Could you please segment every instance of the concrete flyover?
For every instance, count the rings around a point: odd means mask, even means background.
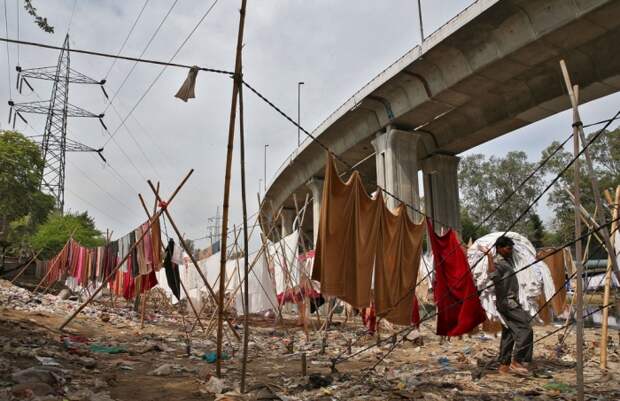
[[[370,192],[378,184],[407,202],[419,205],[418,171],[422,170],[426,213],[450,226],[459,227],[457,170],[459,153],[531,123],[569,108],[559,65],[560,58],[566,60],[573,82],[580,85],[580,102],[586,102],[620,90],[620,0],[478,0],[369,82],[314,130],[313,135],[350,165],[358,165]],[[276,210],[283,209],[281,224],[283,233],[290,231],[294,195],[300,205],[308,193],[313,197],[313,206],[306,216],[303,230],[312,239],[318,223],[325,152],[319,145],[308,139],[283,163],[270,184],[261,207],[264,223],[270,221]]]

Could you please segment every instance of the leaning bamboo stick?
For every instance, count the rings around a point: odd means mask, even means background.
[[[600,345],[600,369],[607,369],[607,354],[608,324],[609,308],[604,308],[603,310]],[[610,296],[612,267],[612,259],[615,258],[615,248],[613,253],[608,253],[608,258],[607,269],[605,277],[604,296],[603,305],[608,305]],[[616,187],[615,201],[613,205],[609,205],[613,207],[613,214],[612,212],[613,219],[611,229],[611,234],[614,235],[618,228],[617,220],[620,214],[619,210],[620,206],[620,186]]]
[[[147,232],[146,229],[140,237],[130,248],[128,252],[116,266],[112,270],[102,283],[86,301],[63,322],[59,328],[59,330],[63,330],[65,326],[71,322],[96,296],[106,285],[120,267],[128,258],[133,251],[143,240]],[[195,170],[191,169],[174,191],[166,204],[159,204],[162,206],[155,215],[154,218],[158,218],[165,211],[167,206],[172,202],[180,190],[185,184],[193,172]],[[152,223],[149,221],[147,229],[150,229]]]

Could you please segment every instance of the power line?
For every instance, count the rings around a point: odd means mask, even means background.
[[[155,84],[163,74],[167,68],[182,49],[205,19],[211,12],[219,0],[214,0],[210,7],[206,11],[194,27],[179,46],[172,56],[167,64],[161,70],[132,108],[122,121],[121,125],[118,126],[111,135],[110,139],[108,139],[104,145],[108,143],[114,136],[129,117],[136,109],[153,87]]]
[[[11,73],[11,69],[9,44],[10,43],[6,42],[7,62],[8,83],[9,95],[9,99],[12,99],[12,92]],[[7,4],[7,0],[4,0],[4,11],[5,27],[5,31],[7,38],[8,36],[8,19]]]
[[[16,11],[17,31],[17,38],[19,41],[20,37],[20,9],[19,2],[22,0],[16,0]],[[17,46],[17,65],[20,65],[20,47],[18,43]]]
[[[104,79],[107,79],[118,59],[117,58],[124,49],[130,37],[142,15],[150,0],[145,0],[145,1],[137,16],[132,25],[128,33],[118,51],[109,68],[105,75]]]
[[[67,28],[67,34],[69,34],[76,9],[77,4],[77,0],[74,0],[74,2],[71,13]]]
[[[161,61],[150,59],[145,59],[133,57],[116,55],[112,54],[81,49],[71,48],[69,53],[77,53],[95,56],[131,61],[137,61],[143,63],[175,67],[187,69],[193,68],[195,66],[184,64]],[[58,46],[44,44],[42,43],[18,40],[8,38],[8,31],[7,33],[7,37],[0,37],[0,41],[11,43],[24,45],[55,50],[62,50],[62,48]],[[234,73],[229,71],[204,67],[198,67],[198,70],[208,72],[232,76]]]
[[[163,18],[158,25],[156,29],[152,34],[146,45],[138,57],[140,58],[144,55],[152,43],[158,33],[178,2],[180,0],[175,0]],[[117,89],[110,100],[108,106],[104,109],[104,113],[106,112],[113,100],[115,100],[121,90],[135,69],[139,61],[136,61],[133,65],[130,70],[125,76],[121,84]]]

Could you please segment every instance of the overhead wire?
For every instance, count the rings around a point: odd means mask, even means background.
[[[8,42],[6,42],[7,64],[7,71],[8,79],[7,81],[9,93],[9,100],[12,100],[12,91],[11,72],[10,51]],[[5,29],[5,33],[8,39],[8,19],[7,0],[4,0],[4,11]]]
[[[113,131],[110,138],[106,143],[110,141],[129,117],[133,113],[143,100],[166,70],[171,62],[175,59],[178,54],[193,35],[204,20],[212,11],[219,0],[214,0],[207,10],[202,16],[194,27],[182,42],[169,60],[168,65],[164,65],[164,66],[155,78],[150,84],[145,91],[134,105],[127,114],[120,125]]]
[[[16,0],[16,13],[17,33],[17,38],[19,41],[20,37],[20,8],[19,4],[21,0]],[[17,64],[19,67],[20,63],[20,46],[21,45],[17,44]]]
[[[124,49],[129,39],[147,6],[150,0],[146,0],[142,6],[129,31],[119,49],[116,55],[117,57],[114,58],[104,77],[106,81],[113,68],[118,60],[117,58]]]
[[[67,34],[69,34],[74,16],[75,14],[77,4],[77,0],[74,0],[74,2],[71,13],[67,28]]]
[[[141,58],[146,52],[159,32],[170,15],[175,7],[179,0],[175,0],[173,2],[149,39],[147,43],[140,54],[138,58]],[[118,95],[126,83],[137,66],[138,62],[136,61],[132,66],[129,72],[125,76],[119,87],[116,90],[110,100],[109,105],[114,100],[115,100]],[[104,109],[104,113],[106,112],[109,106]],[[117,60],[116,56],[114,60]]]

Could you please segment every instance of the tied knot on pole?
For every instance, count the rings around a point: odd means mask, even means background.
[[[160,200],[158,204],[160,208],[165,210],[167,208],[168,204],[169,203],[163,200]]]
[[[583,122],[581,121],[577,121],[572,124],[573,129],[574,128],[578,128],[583,126]]]
[[[184,82],[181,87],[175,95],[175,97],[180,99],[186,103],[190,99],[195,98],[195,88],[197,76],[199,70],[199,66],[192,66],[189,71],[187,76]]]

